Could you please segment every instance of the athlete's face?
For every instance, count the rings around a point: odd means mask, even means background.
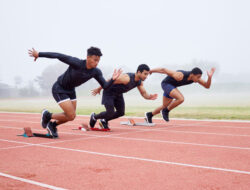
[[[100,57],[95,55],[91,55],[93,56],[87,56],[87,65],[91,68],[96,68],[100,60]]]
[[[139,76],[142,81],[146,80],[147,76],[148,78],[149,72],[150,71],[143,70],[143,72],[138,71]]]
[[[198,82],[198,81],[201,77],[203,75],[200,74],[196,74],[198,75],[194,75],[193,74],[192,79],[194,82]]]

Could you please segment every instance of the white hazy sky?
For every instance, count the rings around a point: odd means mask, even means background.
[[[121,1],[117,0],[38,0],[0,0],[0,81],[13,85],[15,76],[20,76],[25,80],[31,80],[41,73],[45,67],[56,62],[48,59],[40,59],[34,63],[27,53],[28,48],[34,47],[39,51],[50,51],[63,53],[82,58],[86,58],[86,49],[92,46],[100,47],[104,55],[100,63],[103,67],[116,65],[117,67],[126,65],[131,68],[135,67],[139,64],[146,63],[153,67],[171,64],[186,65],[194,60],[198,60],[217,63],[223,73],[250,74],[250,0],[244,0],[125,0]]]

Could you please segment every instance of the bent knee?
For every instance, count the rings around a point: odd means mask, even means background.
[[[109,110],[107,113],[107,115],[113,117],[111,116],[115,115],[115,111],[113,110]]]
[[[73,121],[75,119],[76,115],[75,113],[70,113],[72,114],[67,114],[67,118],[69,121]]]
[[[162,107],[162,109],[167,108],[169,104],[163,104]]]
[[[125,115],[125,112],[123,111],[121,111],[117,114],[119,114],[119,117],[121,117]]]
[[[176,99],[181,103],[185,102],[184,101],[184,97],[180,97],[182,98]]]

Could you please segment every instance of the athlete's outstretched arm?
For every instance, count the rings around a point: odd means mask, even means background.
[[[158,73],[167,74],[169,76],[174,78],[175,80],[180,81],[182,80],[184,76],[182,72],[178,72],[174,71],[164,68],[157,68],[153,69],[149,71],[151,75],[153,73]]]
[[[207,71],[208,78],[207,81],[202,80],[204,79],[199,79],[198,82],[199,84],[208,89],[209,87],[210,89],[213,73],[214,75],[215,69],[216,68],[212,68],[209,73],[209,71]]]
[[[117,70],[115,69],[113,73],[112,78],[110,80],[106,81],[103,76],[101,70],[98,70],[98,71],[95,77],[94,77],[98,82],[101,86],[101,88],[106,89],[110,87],[114,82],[115,81],[118,79],[122,72],[122,69]]]
[[[141,85],[137,87],[140,93],[144,98],[149,100],[153,100],[157,99],[157,96],[159,95],[155,94],[148,94],[146,91],[146,90],[143,85],[143,82],[141,82]]]
[[[36,61],[38,57],[43,57],[48,58],[57,59],[71,66],[76,68],[80,67],[81,63],[81,60],[75,57],[73,57],[59,53],[47,52],[40,52],[36,51],[33,47],[32,50],[29,50],[29,55],[32,57],[34,57],[34,61]]]

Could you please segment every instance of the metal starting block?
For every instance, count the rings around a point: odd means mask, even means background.
[[[155,126],[155,123],[147,123],[145,119],[145,122],[139,122],[137,123],[133,120],[135,119],[129,118],[127,122],[120,122],[121,125],[136,126],[151,126],[149,127],[154,126]]]
[[[25,127],[24,130],[24,134],[20,135],[17,136],[30,137],[35,137],[50,138],[55,138],[48,133],[46,134],[36,133],[32,133],[32,131],[30,127]]]

